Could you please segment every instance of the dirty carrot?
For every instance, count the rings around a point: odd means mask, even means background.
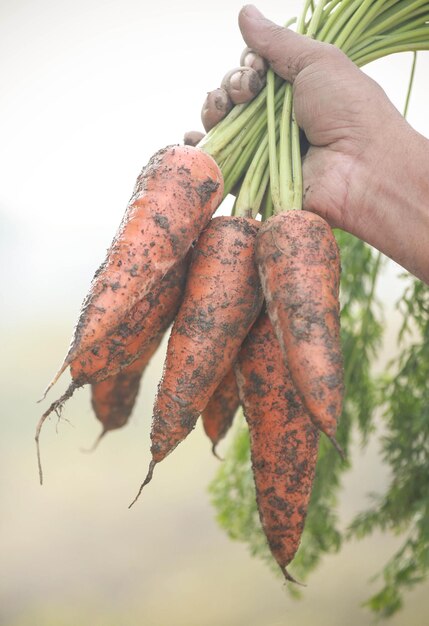
[[[130,365],[150,348],[153,341],[160,341],[165,332],[172,322],[177,312],[182,298],[189,258],[189,253],[184,259],[171,269],[163,279],[143,298],[132,309],[126,318],[121,321],[112,334],[106,337],[91,349],[84,352],[70,363],[70,370],[72,381],[64,394],[50,405],[48,409],[44,412],[37,425],[35,438],[36,442],[40,481],[42,485],[43,479],[40,455],[39,440],[41,429],[46,419],[54,412],[60,417],[65,402],[73,395],[75,390],[87,384],[95,384],[116,375],[124,368]]]
[[[155,339],[150,342],[142,355],[130,365],[122,369],[119,373],[104,380],[91,385],[91,403],[96,417],[102,425],[102,430],[90,450],[94,450],[102,438],[110,431],[121,428],[127,423],[135,404],[140,387],[143,374],[151,358],[161,343],[162,335],[158,335]]]
[[[133,503],[138,497],[144,485],[150,482],[155,465],[164,459],[194,428],[198,417],[235,360],[240,346],[261,308],[263,299],[254,258],[254,242],[260,224],[254,219],[237,217],[218,217],[213,219],[201,235],[194,249],[183,300],[170,334],[163,374],[154,406],[151,434],[151,447],[152,459],[147,477]]]
[[[240,398],[249,428],[252,466],[256,490],[257,503],[262,526],[272,553],[287,580],[296,582],[287,569],[299,546],[313,483],[318,449],[319,433],[294,386],[288,370],[283,361],[281,349],[268,315],[264,312],[253,326],[242,346],[236,364],[235,369]]]
[[[213,394],[201,415],[203,425],[205,432],[211,441],[213,454],[217,457],[216,448],[220,440],[223,439],[231,426],[235,414],[238,408],[240,403],[234,370],[232,366]]]
[[[188,254],[184,259],[171,269],[155,288],[137,303],[109,336],[92,348],[84,352],[70,363],[70,370],[76,385],[99,382],[115,374],[133,362],[146,348],[147,343],[158,335],[163,334],[172,322],[179,308],[185,284],[189,258]]]
[[[192,146],[170,146],[157,152],[143,169],[137,180],[134,191],[116,235],[104,261],[95,274],[89,292],[84,301],[69,349],[60,369],[46,390],[45,394],[71,362],[84,352],[100,342],[115,328],[137,302],[149,292],[175,264],[185,257],[192,244],[211,217],[223,198],[223,181],[221,171],[212,157]]]
[[[267,220],[261,227],[256,244],[256,258],[269,314],[281,346],[284,359],[296,387],[315,424],[331,439],[338,450],[342,452],[335,440],[336,426],[342,410],[343,392],[343,363],[340,336],[339,286],[340,274],[340,260],[338,247],[330,227],[320,216],[301,210],[284,212]]]

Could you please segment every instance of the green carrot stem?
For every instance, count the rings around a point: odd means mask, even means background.
[[[408,87],[405,102],[403,113],[403,115],[405,118],[407,117],[412,87],[414,83],[416,63],[417,61],[417,53],[415,50],[413,53],[413,59],[410,74],[409,84]]]
[[[225,119],[220,122],[200,142],[199,147],[215,158],[243,128],[257,114],[263,109],[265,102],[265,90],[263,90],[249,103],[235,106]]]
[[[260,211],[261,205],[268,186],[269,180],[269,166],[268,162],[267,162],[263,176],[257,192],[252,199],[250,204],[252,217],[255,217]]]
[[[246,126],[241,130],[233,141],[220,152],[216,159],[221,167],[224,177],[224,179],[228,179],[229,183],[225,183],[225,187],[229,187],[228,192],[243,174],[243,169],[239,170],[240,166],[243,162],[243,153],[248,154],[250,145],[253,150],[266,132],[267,121],[265,110],[261,115],[255,119],[253,124],[249,130]],[[284,88],[284,85],[277,90],[275,97],[275,105],[278,106],[281,101]]]
[[[262,126],[266,124],[265,114],[260,116],[256,116],[245,125],[243,127],[229,143],[218,153],[218,157],[222,159],[226,158],[229,154],[233,153],[251,141],[253,135],[258,134]]]
[[[429,41],[420,41],[418,42],[394,46],[385,48],[381,50],[377,50],[372,53],[368,54],[363,54],[351,59],[360,67],[379,59],[385,56],[401,52],[418,51],[429,50]]]
[[[302,167],[299,132],[299,128],[296,122],[294,111],[292,113],[291,135],[292,145],[292,156],[293,178],[294,195],[293,198],[292,208],[298,210],[302,209],[303,190]]]
[[[266,135],[262,140],[254,159],[249,169],[249,196],[254,197],[257,193],[258,179],[262,173],[260,172],[265,172],[267,164],[269,169],[268,142],[268,136]]]
[[[284,24],[284,28],[288,28],[294,24],[296,23],[297,19],[296,17],[292,17]]]
[[[246,170],[240,187],[240,191],[237,206],[237,211],[242,215],[247,215],[251,209],[255,197],[258,193],[257,185],[262,178],[269,160],[268,151],[268,139],[269,135],[267,131],[267,119],[265,115],[265,124],[263,128],[263,135],[258,136],[259,144],[253,157]],[[276,131],[276,142],[278,134],[278,117],[277,113],[281,107],[285,85],[284,85],[275,93],[275,109]]]
[[[240,152],[238,147],[235,155],[231,155],[231,162],[229,162],[228,167],[223,169],[224,179],[224,194],[228,194],[242,176],[247,169],[257,146],[262,140],[266,132],[266,126],[261,124],[258,134],[254,133],[251,139]]]
[[[412,14],[421,7],[427,7],[427,0],[401,0],[400,4],[402,8],[398,9],[394,4],[385,14],[380,16],[374,20],[374,24],[366,31],[366,36],[370,36],[381,31],[386,31],[402,21],[403,19]]]
[[[328,21],[330,25],[333,19],[333,15],[337,13],[342,9],[343,5],[348,5],[351,0],[328,0],[325,4],[320,19],[319,26],[317,32],[317,38],[319,38],[320,33],[323,28],[329,29]],[[309,24],[307,24],[307,27],[304,31],[305,33],[308,28]]]
[[[279,145],[279,194],[280,206],[285,210],[293,207],[295,197],[293,167],[297,168],[297,163],[293,164],[293,141],[292,137],[293,133],[292,112],[292,85],[288,83],[286,86],[283,106],[281,115]],[[326,0],[321,0],[318,4],[311,18],[309,26],[310,31],[315,30],[320,19]],[[305,26],[305,19],[311,4],[311,0],[306,0],[304,6],[297,24],[297,33],[303,33]],[[275,207],[276,211],[280,209]]]
[[[279,160],[280,174],[279,183],[280,203],[284,209],[290,208],[293,203],[294,192],[292,164],[292,150],[290,130],[292,110],[292,85],[288,82],[286,85],[284,102],[282,110],[280,126],[279,151]]]
[[[269,180],[267,193],[265,197],[265,204],[263,212],[263,219],[266,220],[274,214],[274,208],[273,204],[271,188],[271,184],[270,180]]]
[[[252,205],[252,201],[258,193],[260,183],[268,164],[268,169],[269,171],[268,154],[268,135],[265,134],[246,173],[242,183],[238,199],[238,205],[240,213],[244,215],[248,213]]]
[[[229,176],[231,167],[236,161],[237,156],[257,135],[259,138],[261,130],[266,127],[266,111],[263,107],[257,114],[253,113],[253,117],[249,119],[248,112],[240,109],[246,113],[246,117],[242,112],[242,118],[241,129],[237,123],[237,135],[232,137],[229,143],[225,142],[230,133],[225,132],[225,126],[220,126],[228,119],[226,118],[221,122],[211,131],[210,140],[206,141],[204,139],[200,142],[198,147],[210,154],[217,161],[219,165],[227,163],[228,167],[221,166],[224,177]],[[284,81],[276,77],[275,102],[275,106],[278,107],[282,100],[285,87]],[[265,89],[257,96],[265,98]],[[219,137],[214,133],[215,129],[219,133]],[[238,105],[230,114],[239,108]],[[235,117],[232,123],[236,124]],[[231,154],[234,158],[229,158]]]
[[[398,17],[398,0],[378,0],[372,10],[366,14],[358,27],[354,30],[353,37],[354,41],[360,41],[367,38],[368,34],[371,37],[379,32],[384,35],[392,28],[395,32],[403,24],[419,14],[419,13],[426,8],[422,7],[413,10],[409,15]],[[386,28],[382,24],[388,19],[393,17],[395,18],[390,27]]]
[[[364,0],[359,7],[354,13],[340,33],[336,38],[335,43],[339,48],[344,48],[346,40],[350,37],[352,32],[359,24],[360,20],[364,19],[365,13],[369,11],[371,7],[373,0]]]
[[[416,11],[413,15],[407,16],[407,18],[394,26],[396,27],[393,28],[378,34],[375,34],[374,37],[387,35],[392,34],[397,34],[401,32],[409,31],[411,34],[417,28],[423,27],[428,24],[429,18],[429,7],[422,7],[420,11]]]
[[[399,33],[397,36],[391,35],[374,40],[371,44],[367,44],[364,51],[366,56],[367,55],[374,53],[379,50],[383,51],[383,49],[388,48],[412,41],[415,43],[421,42],[423,43],[427,42],[429,45],[429,24],[426,28],[416,29],[414,31],[413,37],[411,37],[409,33]],[[355,52],[350,49],[350,55],[355,56]],[[356,54],[358,57],[363,52],[358,50]]]
[[[326,4],[326,0],[319,0],[306,31],[306,35],[312,38],[314,38],[319,27],[324,8]],[[304,32],[305,24],[304,19],[306,12],[306,7],[308,6],[308,2],[304,7],[304,11],[302,12],[301,19],[298,26],[297,31],[302,34]]]
[[[255,217],[258,213],[266,191],[270,176],[268,157],[267,153],[266,158],[261,158],[261,167],[258,167],[256,174],[255,181],[256,183],[254,187],[248,184],[248,181],[243,181],[236,203],[236,215],[248,217]],[[266,151],[268,154],[268,143],[266,146]]]
[[[277,149],[272,136],[269,142],[269,153],[271,189],[275,214],[292,208],[302,208],[302,170],[299,143],[299,130],[292,112],[293,106],[293,100],[292,85],[288,83],[286,87],[281,117],[279,143],[279,170],[277,164]],[[310,20],[308,28],[311,36],[315,34],[322,15],[323,9],[326,4],[326,0],[320,0]],[[305,28],[305,19],[310,7],[310,0],[306,0],[297,25],[297,32],[302,33]]]
[[[427,22],[429,21],[429,13],[425,7],[425,12],[416,17],[411,18],[405,21],[393,29],[381,34],[372,35],[364,39],[359,40],[359,42],[354,44],[347,52],[348,56],[355,55],[362,50],[366,53],[368,52],[367,48],[378,41],[390,41],[386,38],[390,36],[398,36],[403,35],[406,41],[413,41],[416,35],[416,31],[421,28],[428,28]]]
[[[306,25],[306,17],[309,10],[311,6],[311,0],[305,0],[303,7],[298,20],[297,25],[296,32],[303,33]],[[317,14],[317,20],[320,20],[320,15],[327,0],[319,0],[319,2],[314,9],[313,7],[312,13],[310,17],[309,24],[311,24],[314,18],[315,14]]]
[[[387,0],[376,0],[364,13],[360,15],[358,21],[354,25],[353,29],[350,29],[345,39],[341,45],[336,40],[335,44],[339,46],[347,54],[349,49],[355,43],[372,23],[375,18],[386,9]],[[390,2],[394,1],[398,0],[390,0]]]
[[[275,103],[274,80],[274,73],[272,69],[269,69],[267,75],[266,97],[267,115],[267,123],[268,141],[270,174],[272,201],[273,199],[274,210],[276,213],[281,211],[281,205],[279,183],[279,175],[277,155],[276,136]]]
[[[352,3],[341,3],[341,10],[336,11],[335,14],[331,15],[331,19],[321,31],[317,38],[328,43],[333,43],[336,37],[341,30],[342,27],[349,21],[351,17],[359,7],[361,3],[361,0],[356,0]]]

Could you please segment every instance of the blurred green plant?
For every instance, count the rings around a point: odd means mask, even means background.
[[[374,433],[376,415],[384,433],[381,441],[383,461],[390,468],[391,482],[385,493],[372,496],[372,506],[355,517],[347,529],[341,528],[336,510],[342,477],[350,467],[350,453],[346,464],[342,461],[330,443],[322,437],[314,486],[301,544],[293,563],[294,575],[305,581],[325,554],[337,552],[344,541],[354,538],[362,539],[378,529],[404,536],[403,545],[391,558],[376,578],[382,581],[381,589],[365,603],[379,617],[390,617],[402,607],[404,593],[426,578],[429,570],[429,367],[429,287],[411,277],[406,276],[406,287],[398,307],[404,319],[398,335],[399,354],[381,375],[375,376],[373,366],[383,339],[383,308],[376,295],[377,278],[385,261],[379,253],[347,233],[337,231],[336,235],[341,249],[343,267],[341,289],[342,317],[342,335],[345,363],[346,393],[344,410],[338,432],[338,440],[345,451],[349,453],[353,434],[359,433],[363,447]],[[223,463],[209,488],[219,523],[232,539],[246,542],[251,553],[267,562],[273,570],[277,569],[261,528],[255,498],[255,490],[252,475],[247,427],[242,417],[237,424],[234,438]],[[295,597],[301,593],[293,586],[288,587]]]

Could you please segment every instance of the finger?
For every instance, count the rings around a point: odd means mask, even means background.
[[[278,75],[291,82],[295,79],[298,73],[307,66],[318,60],[328,53],[329,47],[308,37],[300,35],[289,29],[279,26],[266,18],[252,5],[245,5],[239,13],[239,26],[246,44],[268,60],[273,69]]]
[[[194,147],[203,139],[205,135],[202,132],[198,131],[187,131],[184,135],[183,141],[185,146],[186,145],[192,146]]]
[[[233,107],[233,103],[229,95],[226,90],[221,87],[208,93],[203,105],[201,113],[201,120],[206,132],[208,132],[225,117]]]

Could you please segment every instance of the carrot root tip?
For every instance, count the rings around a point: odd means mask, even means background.
[[[60,417],[64,403],[72,396],[77,386],[75,382],[71,382],[69,386],[61,397],[52,403],[48,409],[44,412],[39,421],[36,428],[35,438],[37,457],[40,485],[43,485],[43,474],[40,450],[40,435],[43,424],[50,414],[54,412]]]
[[[97,437],[92,445],[88,448],[82,448],[79,450],[83,453],[89,454],[94,452],[97,448],[100,442],[109,431],[107,431],[109,430],[104,428],[101,432]]]
[[[286,568],[287,567],[281,567],[282,571],[285,578],[288,582],[291,582],[300,586],[305,587],[307,586],[305,584],[298,581],[293,577],[290,575]]]
[[[217,445],[217,443],[213,443],[212,448],[212,454],[220,461],[224,461],[224,459],[218,454],[216,449]]]
[[[42,397],[37,401],[39,403],[43,401],[46,397],[51,388],[53,387],[70,363],[69,355],[67,355],[63,362],[63,363],[60,368],[46,388],[44,392]]]
[[[331,442],[343,461],[345,462],[347,459],[346,453],[345,452],[337,441],[334,436],[328,436]]]
[[[143,489],[152,479],[154,469],[157,463],[153,458],[150,463],[147,475],[145,479],[141,485],[137,494],[134,499],[130,504],[128,507],[129,510],[135,503],[139,498],[141,494]]]

